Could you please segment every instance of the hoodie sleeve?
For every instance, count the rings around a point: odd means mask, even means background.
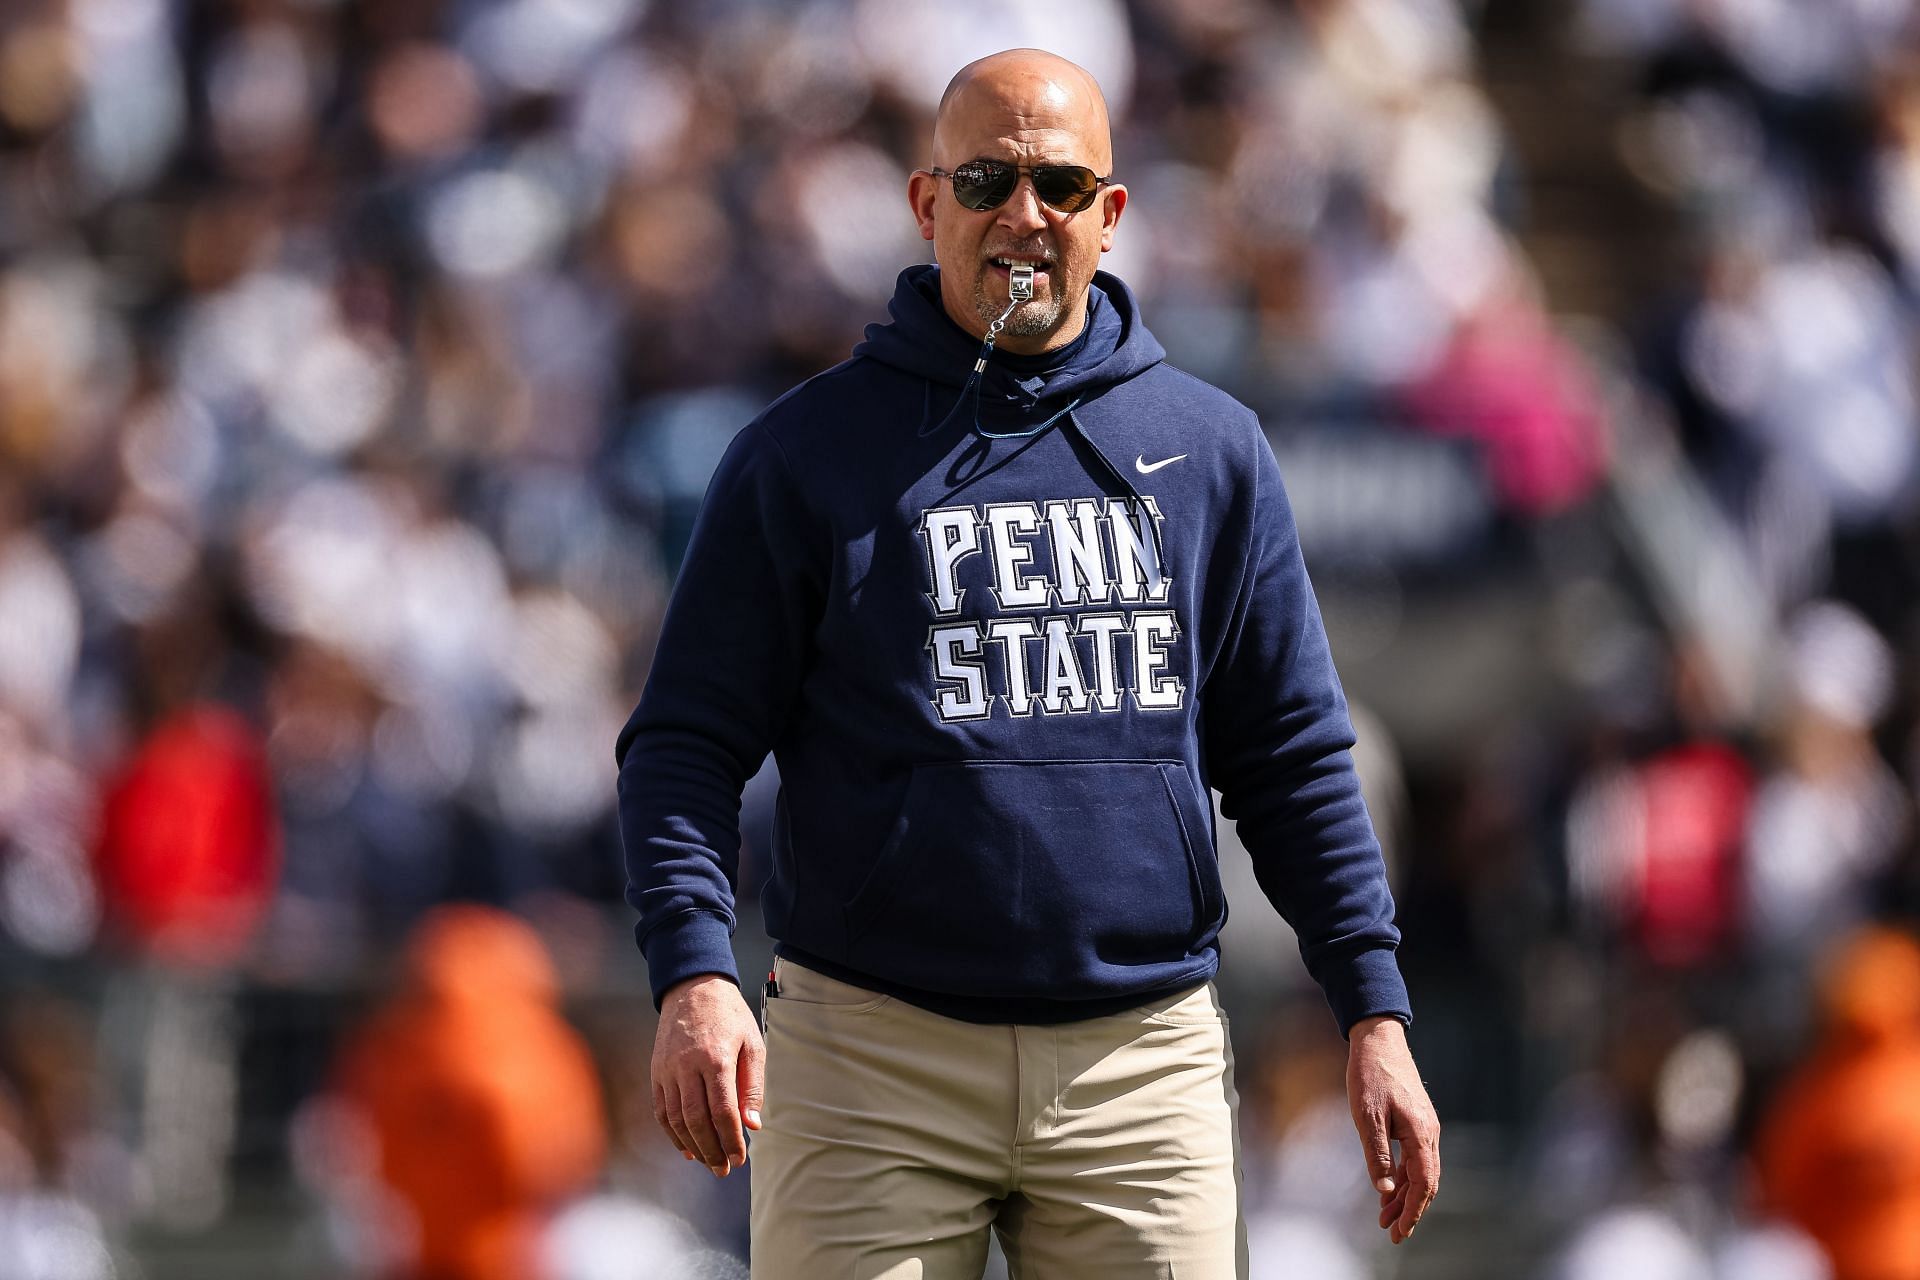
[[[1344,1035],[1359,1019],[1386,1013],[1411,1022],[1410,1003],[1394,955],[1400,939],[1382,857],[1350,754],[1355,738],[1276,461],[1264,437],[1258,438],[1251,535],[1237,599],[1204,696],[1205,740],[1213,783],[1222,792],[1222,813],[1236,822],[1263,891],[1296,932],[1306,968],[1322,988]]]
[[[619,822],[628,878],[627,899],[640,915],[635,934],[646,959],[656,1009],[668,988],[689,977],[712,972],[738,982],[731,946],[739,855],[739,813],[742,788],[763,763],[796,706],[808,651],[824,597],[823,560],[809,555],[820,544],[781,447],[758,421],[736,434],[709,483],[667,611],[642,696],[616,741]]]

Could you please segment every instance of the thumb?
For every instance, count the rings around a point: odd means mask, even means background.
[[[761,1110],[764,1098],[764,1046],[757,1036],[748,1041],[738,1059],[737,1084],[742,1116],[747,1128],[758,1131],[761,1127]]]

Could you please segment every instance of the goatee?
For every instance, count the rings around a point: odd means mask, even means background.
[[[1062,307],[1060,297],[1050,289],[1045,296],[1039,294],[1016,308],[1001,331],[1003,335],[1024,338],[1044,335],[1052,331],[1060,322]],[[1005,308],[1005,302],[992,300],[985,291],[983,275],[975,284],[975,307],[982,324],[989,327]]]

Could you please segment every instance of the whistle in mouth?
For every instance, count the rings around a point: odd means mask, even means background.
[[[1010,265],[1009,284],[1009,296],[1012,301],[1021,302],[1030,300],[1033,295],[1033,285],[1034,269],[1031,264],[1015,263]]]

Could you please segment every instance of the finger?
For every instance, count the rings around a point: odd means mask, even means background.
[[[1382,1230],[1389,1229],[1400,1216],[1405,1202],[1406,1194],[1404,1189],[1400,1192],[1386,1198],[1380,1212],[1378,1224]]]
[[[1407,1157],[1407,1199],[1396,1225],[1403,1235],[1410,1235],[1431,1202],[1437,1189],[1439,1170],[1437,1146],[1429,1140],[1414,1144]]]
[[[1380,1193],[1381,1214],[1380,1227],[1385,1229],[1400,1216],[1409,1188],[1403,1164],[1396,1164],[1389,1175],[1395,1187],[1393,1191]]]
[[[715,1128],[711,1105],[708,1100],[706,1073],[696,1070],[681,1079],[679,1094],[684,1133],[704,1164],[717,1172],[725,1167],[726,1159],[719,1135]]]
[[[678,1089],[670,1080],[662,1084],[662,1096],[663,1124],[677,1147],[687,1159],[698,1159],[688,1135]]]
[[[1388,1176],[1394,1188],[1393,1190],[1379,1192],[1380,1203],[1383,1207],[1390,1202],[1396,1201],[1402,1197],[1406,1189],[1406,1178],[1403,1164],[1396,1164],[1389,1172]]]
[[[1400,1215],[1390,1222],[1388,1229],[1391,1242],[1395,1244],[1403,1243],[1412,1233],[1412,1225],[1405,1221],[1407,1211],[1406,1206],[1412,1204],[1416,1198],[1410,1187]]]
[[[1394,1164],[1387,1114],[1369,1107],[1365,1114],[1361,1137],[1366,1156],[1369,1180],[1376,1190],[1385,1193],[1393,1192],[1397,1185],[1392,1176]]]
[[[686,1159],[690,1160],[695,1158],[692,1152],[686,1148],[669,1119],[666,1106],[664,1087],[657,1081],[652,1085],[653,1115],[656,1123],[674,1146]]]
[[[708,1099],[712,1124],[717,1134],[724,1161],[714,1169],[723,1176],[746,1161],[746,1144],[740,1118],[735,1084],[738,1069],[737,1064],[732,1070],[722,1069],[707,1079]]]
[[[747,1129],[757,1130],[761,1128],[761,1109],[764,1103],[765,1081],[765,1047],[757,1035],[748,1040],[740,1056],[737,1084],[742,1115]]]

